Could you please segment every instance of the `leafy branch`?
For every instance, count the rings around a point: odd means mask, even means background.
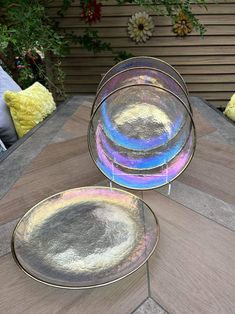
[[[111,44],[104,41],[99,37],[98,32],[98,31],[87,28],[82,36],[78,36],[71,34],[70,35],[71,40],[75,43],[79,43],[80,44],[82,48],[84,48],[89,51],[93,51],[95,55],[96,54],[102,51],[112,51]]]

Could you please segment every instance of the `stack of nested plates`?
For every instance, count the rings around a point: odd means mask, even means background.
[[[124,187],[143,190],[156,188],[169,183],[181,174],[192,159],[195,148],[195,130],[187,91],[184,81],[178,72],[168,64],[158,59],[147,57],[135,57],[122,62],[113,67],[103,78],[98,88],[97,94],[92,109],[92,113],[88,133],[88,139],[90,154],[98,167],[108,179]]]

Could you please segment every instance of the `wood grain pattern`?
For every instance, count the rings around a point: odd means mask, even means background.
[[[1,209],[0,214],[0,219],[1,223],[5,223],[20,216],[28,210],[28,209],[41,200],[51,195],[64,190],[81,186],[91,185],[95,184],[104,179],[104,177],[98,170],[91,159],[88,152],[87,145],[87,137],[83,135],[83,137],[63,142],[52,144],[45,148],[26,170],[24,174],[14,185],[4,198],[0,200],[0,205]]]
[[[36,313],[34,314],[53,313],[61,314],[74,313],[84,313],[88,314],[99,313],[129,314],[148,296],[147,273],[145,265],[135,273],[123,280],[106,287],[80,291],[70,291],[49,287],[36,282],[28,277],[16,266],[11,255],[7,255],[0,258],[0,280],[1,284],[0,303],[0,313],[15,314],[22,313],[27,314]],[[67,140],[48,145],[25,170],[23,175],[14,185],[9,192],[4,198],[0,200],[0,225],[19,217],[28,209],[41,200],[50,195],[63,190],[76,187],[96,184],[105,178],[97,169],[89,156],[86,137],[87,127],[89,119],[91,102],[86,102],[80,107],[63,127],[62,131],[71,133],[72,139]]]
[[[230,36],[235,34],[235,32],[234,28],[230,24],[229,26],[223,25],[208,25],[206,35],[204,36],[220,36],[222,41],[222,35],[225,36]],[[110,28],[105,27],[101,28],[103,27],[98,28],[94,26],[91,28],[98,30],[99,34],[102,38],[126,38],[127,36],[127,31],[126,27],[120,27],[118,28],[118,32],[114,32],[115,28],[109,27]],[[176,36],[175,35],[172,31],[172,27],[168,26],[166,26],[156,25],[157,29],[154,34],[155,34],[155,36],[161,37],[161,38],[166,36],[171,37],[172,40],[177,40]],[[69,31],[74,31],[75,34],[79,35],[83,34],[84,29],[79,27],[80,28],[73,27],[73,25],[68,25],[64,28]],[[193,31],[191,32],[187,38],[183,39],[186,40],[192,36],[194,36],[200,40],[200,38],[197,32]]]
[[[192,105],[193,113],[193,118],[196,130],[196,132],[197,138],[201,137],[215,131],[217,129],[211,125],[200,113],[198,110],[196,110]]]
[[[182,65],[186,67],[187,66],[195,66],[206,65],[204,66],[211,65],[216,65],[216,64],[220,66],[220,62],[221,60],[220,56],[192,56],[194,57],[188,56],[187,60],[185,57],[179,56],[176,57],[172,56],[167,56],[163,59],[169,63],[173,66],[177,66]],[[85,56],[84,56],[82,65],[81,62],[77,58],[69,56],[62,58],[62,62],[64,66],[81,66],[81,67],[85,66],[89,67],[96,66],[104,66],[108,68],[112,66],[113,64],[113,58],[111,57],[105,57],[99,54],[100,55],[97,55],[95,59],[93,57]],[[234,56],[229,55],[223,57],[223,64],[230,65],[234,65],[235,61]]]
[[[235,204],[235,167],[234,163],[235,149],[225,144],[218,143],[214,142],[214,143],[208,140],[199,138],[197,142],[197,148],[193,159],[186,172],[185,172],[177,179],[181,182],[184,183],[224,201],[229,204]]]
[[[235,262],[235,233],[213,222],[156,192],[144,192],[144,199],[150,206],[158,216],[160,221],[161,237],[158,249],[150,259],[149,265],[150,269],[150,284],[152,297],[170,313],[188,314],[189,313],[212,314],[217,313],[230,314],[235,312],[235,270],[234,266]]]
[[[189,85],[189,91],[195,96],[200,96],[210,101],[213,105],[225,107],[234,90],[235,78],[235,55],[234,51],[235,43],[235,21],[234,17],[235,9],[235,2],[222,0],[216,3],[211,2],[207,5],[207,9],[193,5],[193,10],[201,22],[205,24],[207,31],[202,39],[195,30],[185,38],[177,38],[172,31],[172,23],[170,18],[162,16],[153,16],[155,27],[152,38],[145,43],[138,45],[128,38],[127,27],[128,20],[132,14],[141,10],[140,6],[132,5],[126,5],[118,6],[115,1],[103,2],[101,22],[91,26],[93,29],[97,30],[102,39],[111,43],[112,47],[117,50],[126,50],[136,56],[146,55],[158,57],[168,62],[174,66],[181,65],[178,69]],[[71,94],[78,92],[95,92],[101,77],[101,74],[106,72],[110,66],[114,65],[113,55],[108,52],[102,52],[94,57],[92,53],[71,45],[71,54],[62,60],[63,68],[67,76],[65,84],[67,92]],[[54,1],[48,4],[48,12],[55,20],[60,22],[60,27],[73,32],[78,35],[81,35],[87,26],[79,17],[80,11],[79,1],[73,1],[73,6],[66,12],[65,16],[62,20],[57,14],[61,1]],[[73,74],[74,80],[70,78]]]
[[[235,233],[197,213],[154,191],[143,192],[144,201],[152,208],[159,218],[161,231],[160,243],[149,263],[150,292],[152,297],[165,309],[171,313],[187,314],[191,313],[210,314],[220,313],[230,314],[235,312],[235,245]],[[45,314],[49,313],[62,314],[73,314],[77,313],[92,314],[129,314],[148,297],[148,282],[146,265],[132,275],[116,283],[106,287],[83,291],[69,291],[45,286],[27,277],[15,264],[11,256],[7,255],[0,257],[0,280],[1,284],[0,301],[0,313],[13,314]],[[33,161],[25,170],[20,179],[13,185],[11,189],[0,201],[0,226],[19,217],[29,208],[42,199],[54,193],[70,188],[98,183],[104,179],[89,157],[86,140],[86,133],[92,99],[84,103],[64,125],[60,132],[70,136],[67,140],[60,136],[56,142],[48,145]],[[202,116],[202,112],[194,109],[194,117],[198,135],[197,151],[191,164],[177,180],[224,201],[228,204],[234,204],[235,168],[235,149],[229,145],[212,141],[207,135],[212,136],[216,128]]]
[[[9,314],[18,314],[22,313],[27,314],[47,314],[51,313],[56,314],[73,314],[77,313],[92,314],[96,313],[103,314],[107,313],[120,314],[130,314],[143,300],[147,298],[147,284],[146,267],[145,265],[135,273],[126,278],[121,281],[105,287],[87,290],[75,291],[70,291],[46,286],[35,281],[25,275],[16,265],[10,255],[0,258],[0,280],[1,284],[0,305],[0,313]]]
[[[205,14],[200,16],[200,20],[203,24],[208,25],[234,25],[235,23],[233,17],[234,17],[232,14],[228,15],[229,14],[223,15],[219,14],[215,15],[207,15]],[[125,17],[119,16],[116,15],[116,18],[108,16],[103,16],[102,21],[102,23],[98,26],[103,28],[107,27],[111,27],[113,28],[120,27],[126,27],[130,17],[130,15]],[[80,19],[75,15],[69,15],[69,13],[67,13],[65,17],[65,18],[60,21],[60,26],[63,27],[80,27],[84,28],[87,27],[84,23],[82,19]],[[169,17],[157,16],[152,15],[155,23],[162,26],[170,26],[171,28],[172,24],[171,20]],[[137,9],[136,12],[140,11],[142,10]],[[61,19],[58,16],[57,19]]]
[[[3,224],[11,220],[19,217],[35,204],[41,200],[55,193],[71,188],[82,186],[97,184],[99,181],[104,180],[104,177],[96,167],[89,154],[87,143],[87,130],[90,113],[90,108],[83,105],[75,113],[63,127],[64,130],[73,134],[72,139],[65,141],[51,144],[46,147],[25,170],[23,175],[13,186],[3,199],[0,200],[0,224]],[[92,104],[89,101],[89,106]]]
[[[204,74],[211,74],[212,72],[215,74],[225,74],[234,73],[235,71],[235,65],[212,65],[197,67],[199,66],[191,66],[191,67],[179,65],[175,66],[176,70],[182,74],[180,75],[194,74],[199,76],[203,73]],[[87,65],[81,66],[69,64],[63,67],[67,70],[66,71],[67,75],[76,77],[78,69],[79,69],[81,77],[82,76],[92,74],[100,75],[100,73],[105,73],[107,69],[107,66],[101,66],[99,65],[95,66]]]
[[[80,136],[85,136],[87,135],[88,123],[90,115],[91,110],[91,106],[87,107],[83,106],[81,109],[83,110],[78,110],[65,124],[63,128],[63,130],[74,134],[75,137]]]
[[[105,17],[112,17],[129,16],[139,11],[140,7],[132,5],[119,6],[110,4],[110,0],[108,5],[104,3],[102,10],[102,16]],[[192,6],[193,8],[193,12],[198,15],[202,15],[206,14],[208,15],[217,14],[218,16],[218,5],[214,3],[210,3],[209,5],[208,3],[208,10],[205,10],[205,8],[194,5]],[[223,2],[223,6],[221,6],[221,8],[220,13],[225,15],[226,14],[230,15],[234,13],[235,13],[235,8],[233,4],[226,1],[227,2]],[[66,17],[77,17],[77,12],[79,11],[80,7],[79,2],[74,2],[74,4],[73,8],[69,8],[66,13]],[[49,8],[48,11],[50,15],[54,17],[58,17],[57,12],[58,12],[58,8],[59,2],[56,7],[56,3],[54,0],[53,2],[48,4]]]
[[[199,46],[196,50],[191,47],[184,47],[184,50],[180,47],[175,47],[171,49],[168,47],[161,46],[163,47],[154,47],[154,51],[152,47],[145,47],[145,55],[149,55],[160,58],[166,56],[177,56],[181,53],[181,56],[188,56],[188,55],[192,56],[197,55],[197,56],[204,55],[202,56],[209,55],[223,55],[234,55],[234,52],[231,46],[223,46],[222,50],[220,46],[209,46],[203,47]],[[82,48],[76,47],[71,47],[70,51],[70,55],[79,57],[80,56],[92,56],[93,54],[92,52],[88,52]],[[141,56],[143,52],[141,47],[131,47],[127,50],[131,53],[137,56]],[[112,56],[112,52],[104,52],[103,55],[106,56]]]

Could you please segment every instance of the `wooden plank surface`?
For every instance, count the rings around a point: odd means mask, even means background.
[[[0,219],[1,223],[5,223],[20,216],[36,203],[45,198],[51,195],[64,190],[80,186],[84,186],[97,183],[105,178],[98,170],[91,159],[88,152],[87,145],[87,137],[83,136],[63,143],[58,143],[52,144],[45,148],[33,162],[25,171],[24,175],[18,180],[4,198],[0,200],[0,205],[1,209],[0,214]]]
[[[235,233],[225,228],[179,204],[156,192],[153,191],[149,192],[144,192],[144,199],[159,217],[161,232],[161,237],[158,249],[150,259],[149,265],[150,277],[150,285],[152,297],[170,313],[189,314],[189,313],[212,314],[219,313],[230,314],[235,312],[235,270],[234,266],[235,262]]]
[[[110,286],[86,291],[68,291],[45,286],[30,279],[17,267],[9,254],[0,257],[0,280],[1,284],[0,301],[0,313],[8,314],[55,313],[59,314],[76,313],[92,314],[97,313],[129,314],[145,300],[149,295],[170,313],[188,314],[195,313],[205,314],[216,313],[230,314],[235,312],[235,232],[195,212],[193,207],[188,208],[155,191],[143,192],[143,198],[160,219],[161,237],[159,245],[149,262],[149,277],[145,266],[129,277]],[[78,109],[58,133],[53,142],[46,147],[25,170],[20,179],[13,185],[11,189],[0,201],[0,228],[7,222],[12,222],[19,217],[29,208],[40,200],[59,191],[83,185],[92,185],[104,179],[90,159],[86,143],[86,135],[92,99]],[[235,203],[234,193],[235,179],[235,149],[231,145],[213,140],[213,134],[218,132],[217,126],[209,122],[203,112],[194,108],[194,116],[198,137],[196,155],[187,170],[178,178],[178,182],[202,192],[209,197],[215,197],[228,205]],[[148,292],[148,277],[151,289]]]
[[[197,148],[193,159],[186,172],[185,172],[177,179],[181,182],[185,184],[196,188],[207,193],[208,194],[220,199],[229,204],[235,204],[235,165],[234,160],[235,149],[226,144],[215,142],[214,143],[209,140],[199,138],[197,142]]]
[[[193,103],[191,101],[191,105],[193,109],[193,118],[195,126],[197,139],[201,137],[211,133],[217,130],[216,129],[216,128],[203,117],[200,112],[193,107]]]
[[[63,142],[55,143],[48,145],[29,166],[25,169],[24,174],[13,186],[11,189],[0,202],[0,225],[14,219],[18,218],[37,202],[55,193],[71,188],[95,184],[104,179],[104,176],[100,173],[89,155],[87,143],[87,130],[90,112],[90,108],[85,106],[81,106],[68,122],[64,126],[64,131],[73,133],[72,139]]]
[[[81,314],[92,314],[96,313],[102,314],[106,313],[121,314],[130,314],[141,302],[147,298],[147,284],[146,267],[145,265],[135,273],[119,282],[113,284],[106,287],[78,291],[74,291],[50,287],[39,283],[26,276],[16,265],[10,255],[0,258],[0,280],[1,284],[0,301],[0,313],[9,314],[52,314]]]
[[[57,192],[71,188],[96,184],[105,178],[98,170],[91,160],[88,152],[86,132],[90,114],[91,102],[80,107],[70,119],[65,124],[55,140],[56,142],[48,145],[34,160],[25,170],[21,178],[15,183],[11,189],[0,201],[0,228],[5,224],[18,218],[39,201]],[[29,314],[33,313],[37,314],[48,313],[84,313],[88,314],[99,313],[118,313],[128,314],[134,310],[140,303],[148,297],[147,272],[145,265],[135,273],[119,282],[103,288],[78,291],[70,291],[46,286],[39,283],[26,276],[16,265],[13,260],[10,254],[0,257],[0,280],[1,284],[0,301],[0,313],[15,314],[22,313]],[[69,140],[63,140],[60,135],[69,136]]]

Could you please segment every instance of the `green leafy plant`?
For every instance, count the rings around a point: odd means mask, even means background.
[[[63,17],[65,13],[69,8],[75,0],[63,0],[62,6],[61,7],[58,11],[57,13],[62,17]]]
[[[28,55],[34,56],[39,52],[45,56],[45,65],[37,65],[35,62],[35,66],[41,67],[38,70],[48,84],[55,87],[52,76],[49,74],[53,72],[53,69],[48,68],[53,66],[49,61],[49,56],[52,54],[58,58],[64,55],[68,52],[68,42],[65,36],[61,34],[57,31],[55,23],[47,16],[44,1],[35,0],[31,1],[27,0],[15,0],[13,4],[12,1],[6,0],[1,2],[0,33],[0,58],[3,62],[15,80],[24,87],[31,84],[32,72],[31,67],[27,59]],[[21,61],[20,71],[16,64],[16,57],[19,57]]]
[[[130,58],[134,56],[133,54],[126,51],[119,51],[115,52],[116,54],[115,58],[114,56],[114,61],[117,63],[123,60]]]
[[[111,44],[103,41],[99,36],[98,33],[98,31],[90,29],[87,28],[83,36],[77,36],[73,38],[73,42],[78,43],[84,48],[89,51],[93,51],[95,55],[96,54],[102,51],[112,51]]]

